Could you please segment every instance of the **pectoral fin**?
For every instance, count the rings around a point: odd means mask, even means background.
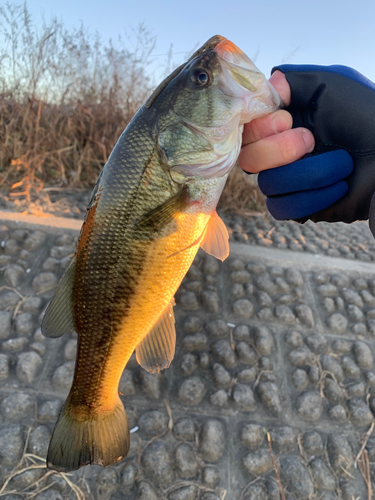
[[[169,367],[174,356],[175,350],[176,335],[175,330],[175,320],[173,310],[174,301],[167,306],[163,312],[158,321],[147,335],[136,348],[136,359],[141,366],[148,371],[154,373],[158,373],[162,370]]]
[[[142,216],[134,225],[135,229],[139,230],[143,232],[144,230],[149,233],[160,232],[162,228],[171,222],[177,213],[184,212],[190,206],[189,199],[188,188],[184,187],[180,192],[173,196],[164,203]]]
[[[214,256],[222,261],[223,261],[228,257],[229,253],[229,235],[225,224],[219,216],[216,211],[214,211],[208,223],[202,240],[200,244],[201,248],[207,253]]]
[[[73,284],[75,272],[75,257],[74,257],[62,278],[55,294],[47,309],[41,324],[42,334],[47,337],[57,338],[66,333],[75,331],[73,316]]]

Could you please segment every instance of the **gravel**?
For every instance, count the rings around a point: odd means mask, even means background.
[[[156,493],[154,488],[146,481],[140,481],[138,485],[138,496],[137,500],[158,500],[158,496]]]
[[[338,405],[346,400],[346,395],[343,389],[333,380],[327,377],[324,382],[324,387],[323,392],[328,401],[334,405]]]
[[[263,404],[267,411],[269,411],[272,415],[277,416],[282,413],[282,408],[280,394],[278,388],[276,384],[272,382],[260,382],[257,388],[258,395],[262,404]]]
[[[16,372],[18,379],[22,382],[27,385],[31,385],[34,381],[42,365],[42,359],[39,354],[33,351],[30,351],[19,354],[17,362]]]
[[[245,364],[254,365],[256,364],[258,360],[258,356],[256,351],[251,347],[250,347],[248,343],[242,341],[237,344],[236,348],[236,352],[240,361]]]
[[[0,382],[1,380],[5,380],[9,377],[10,367],[10,360],[8,355],[4,354],[0,354]]]
[[[234,405],[238,410],[246,412],[254,412],[257,406],[253,392],[249,386],[240,383],[236,383],[233,388],[232,393],[232,397]]]
[[[233,368],[237,363],[237,359],[235,353],[232,348],[229,342],[223,339],[216,342],[212,345],[212,350],[214,355],[218,361],[220,363],[227,369]]]
[[[373,358],[375,350],[375,279],[361,273],[301,270],[248,257],[232,258],[223,264],[200,252],[176,296],[176,355],[170,369],[158,374],[150,374],[139,367],[133,355],[121,378],[119,390],[127,411],[131,433],[131,447],[127,460],[106,470],[94,465],[71,476],[74,483],[83,477],[97,500],[158,499],[163,495],[169,500],[220,499],[226,489],[228,498],[250,500],[280,500],[265,432],[270,432],[273,452],[276,458],[288,500],[311,496],[328,500],[340,493],[344,500],[352,492],[363,496],[359,475],[351,463],[361,444],[361,438],[373,421],[375,409],[375,379]],[[43,338],[39,326],[45,307],[75,248],[75,240],[71,235],[12,230],[5,231],[0,227],[0,241],[5,241],[8,254],[0,248],[1,287],[13,284],[19,294],[6,288],[0,290],[0,431],[15,426],[4,446],[11,446],[9,457],[0,453],[0,463],[4,470],[17,464],[23,449],[26,433],[31,425],[28,450],[45,456],[51,432],[72,379],[77,348],[77,336],[72,334],[56,339]],[[278,225],[270,235],[265,232],[270,222],[253,221],[243,217],[232,221],[236,236],[270,246],[308,251],[314,246],[322,253],[355,256],[364,240],[348,238],[327,228],[318,236],[317,227]],[[70,493],[69,487],[55,476],[51,491],[66,499]],[[17,478],[18,489],[40,478],[33,472]],[[368,447],[370,462],[374,462],[375,446],[369,438]],[[342,466],[352,475],[354,480],[342,471]],[[368,255],[375,255],[375,242]]]
[[[243,319],[247,319],[251,317],[254,311],[254,307],[251,301],[247,299],[239,299],[234,302],[233,307],[233,313],[237,316]]]
[[[32,396],[25,393],[20,392],[16,392],[6,397],[1,401],[0,408],[1,413],[4,418],[9,421],[16,422],[21,420],[26,417],[34,410],[35,400]]]
[[[198,488],[194,485],[191,485],[180,488],[179,488],[168,495],[168,500],[195,500],[197,497]]]
[[[151,399],[156,400],[160,400],[162,393],[161,381],[163,376],[160,374],[154,374],[143,370],[140,374],[140,382],[142,390],[145,395]]]
[[[251,449],[257,448],[263,443],[265,436],[263,429],[260,425],[256,424],[248,424],[243,427],[241,437],[241,443]]]
[[[342,423],[346,422],[348,417],[347,414],[346,409],[341,405],[336,405],[332,407],[331,407],[328,413],[331,420],[338,423]]]
[[[199,404],[204,397],[206,393],[206,386],[203,379],[197,376],[193,376],[188,378],[181,383],[178,393],[178,397],[181,403],[188,405],[195,405]]]
[[[126,493],[130,492],[133,487],[134,487],[138,472],[138,469],[136,465],[132,463],[126,463],[123,468],[121,472],[120,484],[125,493]]]
[[[304,367],[304,366],[312,364],[314,359],[313,353],[307,348],[305,347],[299,347],[290,352],[289,357],[289,361],[293,366],[298,367]]]
[[[357,363],[359,367],[365,369],[369,369],[373,368],[373,356],[371,350],[368,345],[364,342],[360,341],[353,342],[353,353],[355,357]]]
[[[307,387],[309,383],[309,379],[307,374],[305,370],[301,369],[297,369],[293,372],[292,376],[293,384],[296,390],[298,391],[302,391]]]
[[[71,386],[73,379],[75,363],[74,361],[68,361],[58,367],[54,372],[52,379],[52,383],[56,391],[61,392],[65,392],[69,390]]]
[[[346,438],[343,436],[335,434],[329,434],[327,441],[327,449],[330,465],[334,472],[335,472],[339,475],[346,475],[345,468],[350,474],[353,467],[353,452]]]
[[[323,403],[321,398],[319,394],[315,392],[309,391],[299,396],[296,402],[296,408],[298,413],[302,418],[306,420],[315,421],[319,419],[322,413],[323,409]]]
[[[319,456],[323,454],[324,450],[324,445],[323,440],[321,434],[316,431],[308,431],[303,434],[302,444],[303,442],[303,448],[306,455],[310,457]]]
[[[0,339],[6,339],[9,337],[11,330],[11,320],[12,314],[8,311],[0,311]]]
[[[274,428],[270,432],[272,443],[272,447],[275,452],[279,454],[284,453],[290,453],[296,450],[297,442],[297,438],[295,430],[288,426],[279,426]]]
[[[314,487],[309,474],[305,466],[301,462],[298,457],[291,456],[280,459],[280,475],[282,483],[289,491],[297,495],[299,499],[310,498],[314,491]]]
[[[184,417],[186,418],[181,418],[175,422],[174,427],[174,431],[176,438],[185,441],[193,441],[195,438],[195,425],[193,419],[189,417]]]
[[[196,477],[198,470],[198,463],[192,448],[189,444],[182,443],[176,448],[175,453],[175,463],[179,476],[184,479],[191,479]]]
[[[22,426],[18,425],[10,425],[3,427],[0,431],[0,460],[3,467],[14,467],[19,461],[21,457],[24,447],[23,430]]]
[[[193,351],[198,351],[206,348],[208,344],[208,340],[206,335],[202,333],[197,333],[193,335],[186,335],[183,339],[183,344],[184,350],[192,352]]]
[[[38,421],[42,423],[55,422],[60,412],[62,404],[61,400],[50,400],[52,401],[47,401],[42,404],[38,409]]]
[[[351,420],[355,425],[362,426],[369,426],[374,421],[374,417],[371,411],[365,402],[358,398],[353,398],[348,401],[348,408]]]
[[[350,356],[343,356],[342,359],[342,366],[344,373],[347,378],[356,379],[360,378],[361,371],[359,367],[355,362]]]
[[[228,333],[229,332],[229,328],[227,324],[224,320],[220,319],[216,319],[211,321],[206,324],[205,329],[209,335],[213,338],[220,338],[225,337]],[[245,328],[249,328],[246,325]],[[239,326],[235,329],[240,328]]]
[[[35,292],[39,293],[43,293],[44,291],[48,291],[52,289],[57,286],[58,282],[58,279],[54,273],[48,272],[43,272],[33,279],[32,286]]]
[[[213,419],[208,419],[203,425],[200,434],[200,439],[199,450],[201,455],[203,459],[209,462],[217,462],[222,456],[226,447],[226,443],[225,430],[224,426],[219,420]]]
[[[105,500],[116,490],[117,486],[117,482],[118,478],[116,470],[112,468],[108,468],[101,471],[96,481],[95,487],[96,493],[98,500]]]
[[[256,451],[248,453],[243,459],[243,465],[246,472],[252,476],[256,477],[266,473],[272,469],[272,463],[268,448],[267,450],[263,448]]]
[[[164,443],[159,441],[151,443],[144,451],[142,455],[142,463],[145,473],[152,482],[157,486],[167,486],[171,484],[174,479],[174,475],[171,457],[170,456]]]
[[[28,449],[30,453],[34,454],[43,458],[46,457],[51,435],[50,429],[44,425],[39,425],[32,431],[29,438]]]
[[[333,375],[338,382],[343,382],[345,377],[344,374],[343,370],[340,363],[332,356],[330,355],[322,355],[320,358],[320,362],[323,369]]]
[[[221,364],[217,363],[216,362],[213,366],[213,378],[215,385],[219,388],[225,389],[229,388],[232,382],[232,378],[230,374]]]
[[[204,485],[208,488],[214,489],[215,487],[219,485],[220,481],[220,474],[219,470],[215,467],[209,466],[203,468],[202,475],[202,480]]]
[[[335,333],[340,334],[344,333],[346,330],[348,325],[348,321],[346,317],[339,313],[333,313],[327,320],[327,324],[330,329]]]
[[[152,410],[146,412],[142,414],[137,423],[140,431],[144,437],[149,438],[164,433],[167,429],[169,419],[168,419],[167,415],[157,410]]]
[[[296,348],[301,347],[303,342],[303,338],[301,334],[299,332],[295,331],[288,331],[285,335],[285,343],[291,348]]]
[[[310,462],[309,466],[311,473],[312,479],[315,485],[319,490],[328,491],[334,491],[336,487],[336,482],[335,478],[331,473],[329,469],[326,465],[321,459],[317,458]]]

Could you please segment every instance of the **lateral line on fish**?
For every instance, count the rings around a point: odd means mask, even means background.
[[[156,142],[150,152],[149,156],[145,162],[143,169],[138,182],[132,194],[128,212],[125,215],[125,220],[129,220],[131,214],[131,210],[141,188],[143,179],[147,172],[147,169],[152,159],[156,149]],[[111,349],[115,342],[116,335],[113,337],[112,332],[113,326],[111,322],[110,326],[111,330],[109,334],[110,339],[105,349],[105,357],[107,357]],[[100,383],[103,372],[107,364],[102,363],[97,378],[97,382],[95,386],[96,391],[100,387]],[[112,303],[111,312],[113,309],[113,305]],[[93,208],[92,206],[89,211]],[[95,206],[96,204],[92,205]]]
[[[172,73],[133,118],[112,152],[93,191],[85,224],[79,240],[73,290],[74,324],[79,331],[77,356],[73,385],[55,426],[47,456],[47,467],[65,471],[75,470],[86,464],[112,465],[127,455],[129,448],[129,425],[123,405],[119,398],[118,387],[123,370],[135,349],[147,370],[157,371],[170,365],[175,349],[175,327],[172,305],[173,297],[196,256],[199,246],[209,254],[224,260],[229,252],[228,231],[215,210],[227,177],[239,154],[243,123],[277,109],[280,102],[276,92],[247,56],[230,41],[216,35],[195,52],[178,74]],[[249,84],[240,85],[232,71],[248,76]],[[254,81],[257,93],[249,91]],[[62,297],[64,284],[59,284]]]

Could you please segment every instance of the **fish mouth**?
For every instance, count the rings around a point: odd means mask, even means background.
[[[219,88],[228,96],[240,98],[244,101],[244,107],[240,122],[244,123],[250,119],[269,113],[283,107],[282,99],[274,88],[247,55],[238,47],[232,42],[226,39],[222,39],[213,50],[218,56],[222,70],[219,81]]]

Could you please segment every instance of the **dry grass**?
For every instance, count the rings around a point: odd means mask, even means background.
[[[32,427],[30,426],[28,429],[22,456],[19,462],[5,479],[2,485],[0,485],[0,497],[13,495],[16,495],[31,499],[35,498],[38,494],[54,486],[54,482],[53,479],[48,481],[46,480],[52,476],[61,476],[74,493],[77,500],[85,500],[86,496],[84,491],[72,482],[69,478],[70,474],[60,473],[46,469],[46,463],[45,459],[31,453],[26,452]],[[17,489],[12,489],[12,480],[21,474],[38,469],[42,470],[42,475],[38,479],[21,490]]]
[[[219,202],[219,208],[225,212],[236,212],[243,216],[260,215],[267,212],[266,207],[265,198],[260,191],[257,184],[257,176],[245,174],[240,168],[239,166],[236,166],[230,174],[222,195]]]
[[[152,87],[147,71],[156,41],[142,24],[124,43],[120,38],[116,43],[102,44],[99,35],[92,35],[82,27],[68,31],[56,18],[44,24],[38,32],[31,19],[26,4],[14,5],[7,3],[0,7],[0,187],[16,204],[35,201],[45,186],[79,188],[91,187],[108,158],[117,140],[135,113],[148,96]],[[265,212],[265,201],[253,180],[255,176],[246,175],[237,167],[231,174],[220,202],[221,209],[248,215]],[[165,71],[170,70],[172,54],[168,54]]]
[[[11,192],[13,198],[24,197],[30,200],[31,191],[37,192],[46,184],[56,186],[85,186],[92,185],[123,130],[150,92],[151,84],[146,72],[155,43],[154,39],[142,24],[125,43],[120,39],[115,43],[103,44],[98,35],[92,35],[82,27],[67,31],[57,19],[53,19],[38,31],[32,23],[26,5],[12,5],[7,3],[0,8],[0,186]]]

